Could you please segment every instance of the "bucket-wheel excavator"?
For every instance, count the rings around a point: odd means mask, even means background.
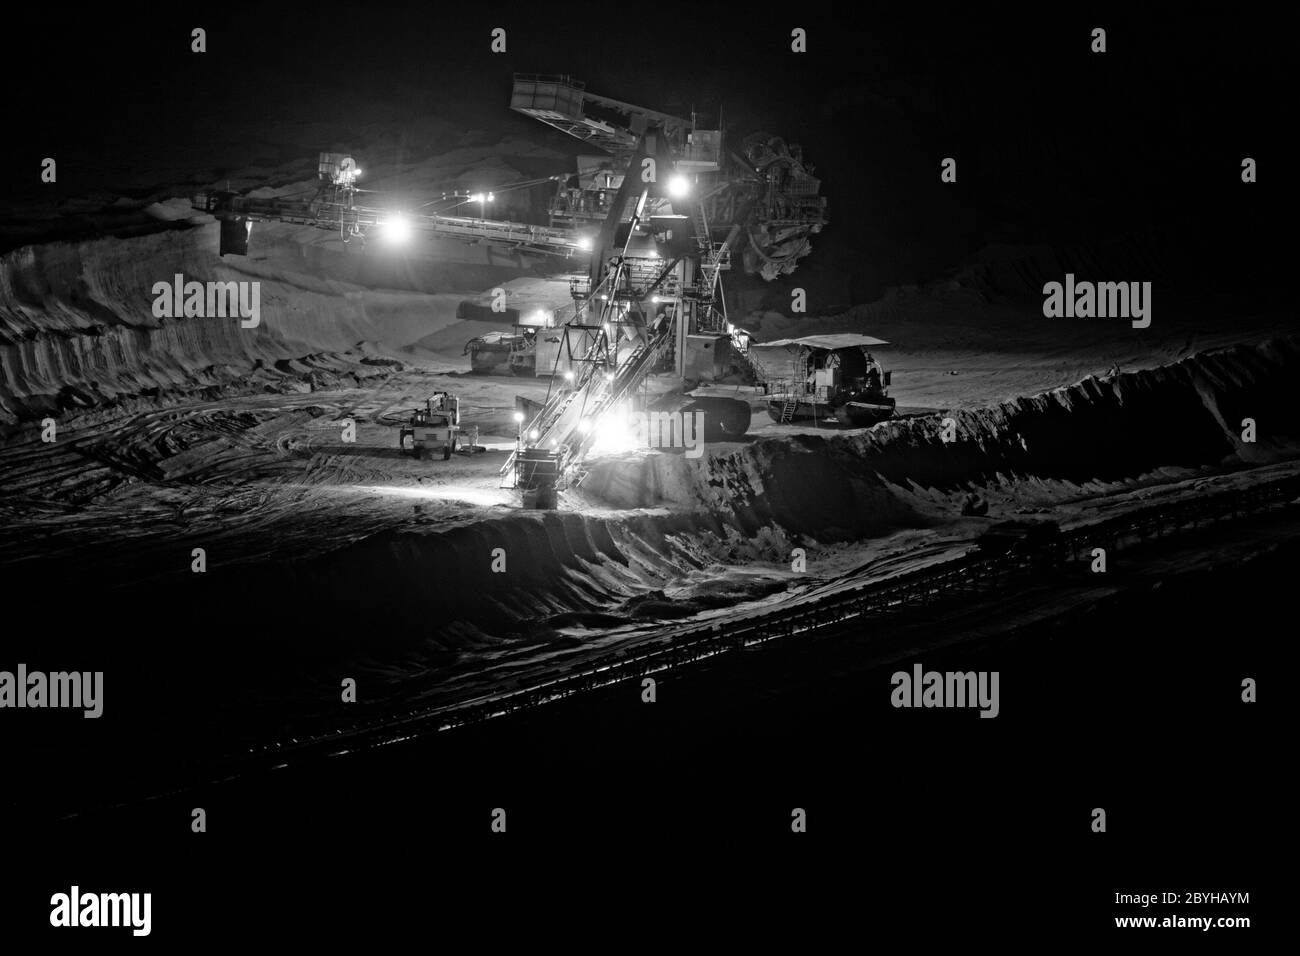
[[[702,420],[703,439],[715,441],[744,435],[750,424],[750,398],[765,393],[764,374],[748,350],[748,334],[728,323],[719,277],[737,255],[745,270],[768,279],[792,272],[826,222],[826,199],[798,147],[762,133],[747,138],[736,151],[726,146],[723,129],[698,129],[696,122],[594,94],[570,77],[516,74],[510,107],[594,146],[604,155],[579,157],[577,175],[544,177],[557,183],[548,226],[408,212],[358,203],[360,169],[349,155],[321,153],[316,191],[310,196],[255,197],[227,192],[200,193],[193,205],[214,215],[221,224],[220,253],[246,254],[253,221],[272,220],[337,230],[343,241],[378,233],[396,241],[415,234],[502,246],[553,256],[590,256],[588,277],[572,284],[574,315],[560,327],[547,329],[547,348],[518,350],[509,342],[511,365],[527,351],[537,374],[552,374],[547,400],[531,416],[502,472],[534,504],[554,507],[557,489],[582,480],[581,460],[608,430],[626,430],[628,410]]]

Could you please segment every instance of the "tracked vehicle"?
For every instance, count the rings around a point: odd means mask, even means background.
[[[756,347],[769,371],[767,410],[770,418],[777,423],[810,423],[833,426],[864,427],[892,417],[895,412],[895,400],[888,395],[892,374],[884,369],[872,350],[889,344],[883,340],[865,335],[842,333],[779,340]]]

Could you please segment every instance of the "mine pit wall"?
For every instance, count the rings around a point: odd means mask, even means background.
[[[454,240],[417,237],[409,246],[396,251],[377,241],[368,244],[354,238],[345,247],[335,234],[307,227],[293,228],[278,224],[254,223],[249,260],[273,262],[289,271],[329,277],[336,281],[364,287],[420,292],[430,294],[450,291],[477,293],[518,277],[562,268],[566,260],[523,253],[489,244],[470,244]]]
[[[564,512],[533,512],[485,520],[442,531],[435,525],[378,534],[337,551],[309,558],[210,568],[206,575],[176,575],[161,588],[156,582],[116,591],[113,599],[124,604],[155,601],[160,593],[178,607],[207,607],[202,625],[219,629],[226,646],[244,645],[269,654],[286,651],[288,666],[295,666],[292,651],[307,642],[314,648],[312,657],[328,663],[331,647],[346,655],[363,647],[367,654],[415,645],[434,652],[528,636],[542,629],[551,615],[611,608],[670,583],[715,561],[707,545],[721,533],[719,520],[709,515],[638,515],[603,518]],[[212,607],[211,594],[237,595],[239,624],[221,625],[222,609]],[[499,548],[504,556],[504,571],[492,570]]]
[[[734,443],[696,460],[668,453],[593,461],[579,492],[600,505],[626,509],[666,508],[668,516],[514,515],[459,529],[390,533],[306,562],[269,562],[247,572],[247,593],[278,613],[277,594],[293,595],[299,607],[348,595],[348,605],[387,615],[422,636],[437,635],[455,620],[482,621],[484,630],[514,630],[551,612],[609,607],[710,563],[784,560],[791,540],[858,541],[929,523],[945,512],[968,490],[1044,483],[1132,482],[1165,468],[1196,469],[1262,463],[1294,455],[1300,438],[1289,410],[1300,361],[1296,339],[1205,353],[1172,365],[1074,385],[987,408],[953,412],[958,441],[942,443],[942,416],[888,422],[866,431]],[[133,238],[28,247],[0,257],[0,427],[30,420],[68,405],[68,389],[77,389],[76,404],[91,405],[156,390],[167,392],[216,385],[260,389],[256,371],[283,360],[341,352],[393,335],[392,312],[376,322],[376,293],[284,268],[281,262],[217,257],[215,225]],[[237,318],[155,320],[152,314],[152,285],[178,273],[197,281],[261,280],[261,325],[243,330]],[[1243,446],[1240,421],[1256,419],[1259,442]],[[493,574],[490,553],[504,547],[510,572]],[[427,304],[411,299],[411,327]]]
[[[1300,445],[1283,396],[1300,366],[1300,347],[1288,340],[1209,353],[1162,368],[1077,385],[957,415],[958,443],[942,444],[940,417],[885,423],[867,432],[758,440],[693,460],[669,453],[593,461],[581,494],[639,512],[562,511],[501,513],[454,528],[419,521],[320,556],[211,567],[203,576],[178,571],[167,579],[112,590],[113,606],[149,608],[159,621],[184,620],[188,643],[224,649],[206,665],[219,683],[223,667],[256,658],[268,695],[279,693],[279,682],[336,690],[340,664],[429,682],[483,651],[557,639],[555,614],[600,612],[636,621],[635,602],[657,591],[685,586],[695,600],[674,589],[667,602],[686,614],[704,607],[699,596],[742,600],[724,569],[758,561],[786,567],[792,545],[866,539],[954,516],[967,488],[1041,491],[1044,483],[1063,482],[1052,494],[1079,494],[1078,483],[1160,481],[1163,470],[1238,467],[1295,456]],[[1253,447],[1240,445],[1238,424],[1243,417],[1257,418],[1260,440]],[[31,593],[68,579],[47,563],[40,568]],[[103,637],[97,627],[70,628],[92,644]],[[145,668],[156,646],[146,640],[135,644]],[[494,550],[505,552],[505,572],[493,571]]]
[[[941,441],[943,415],[892,422],[848,439],[869,468],[887,482],[949,491],[1006,480],[1037,479],[1079,483],[1132,480],[1161,468],[1201,468],[1270,462],[1296,453],[1300,430],[1283,411],[1300,365],[1300,339],[1278,339],[1256,346],[1241,346],[1204,353],[1167,366],[1082,382],[987,408],[951,413],[957,424],[957,442],[946,445]],[[1244,417],[1257,422],[1257,442],[1251,446],[1240,441]]]
[[[825,541],[863,538],[927,523],[917,498],[953,497],[995,486],[1054,482],[1072,488],[1088,483],[1132,482],[1163,469],[1220,468],[1272,462],[1300,453],[1300,430],[1287,410],[1300,366],[1300,339],[1276,339],[1257,346],[1241,346],[1204,353],[1165,367],[1083,382],[986,408],[951,412],[957,441],[943,442],[944,414],[887,422],[863,432],[763,439],[691,460],[667,453],[593,461],[581,489],[593,502],[621,508],[666,507],[704,509],[751,533],[768,524]],[[1241,422],[1248,417],[1256,420],[1257,442],[1243,444]]]
[[[750,539],[768,529],[811,535],[823,541],[852,540],[884,534],[897,528],[922,524],[921,518],[853,457],[851,450],[815,435],[759,440],[734,451],[703,456],[693,460],[674,454],[633,455],[592,461],[580,489],[587,498],[602,505],[626,509],[662,507],[692,509],[721,517],[727,527]]]
[[[0,256],[0,427],[23,423],[71,408],[100,406],[142,395],[177,394],[213,387],[249,392],[261,391],[265,381],[248,373],[274,369],[275,362],[318,356],[359,377],[369,373],[356,351],[363,341],[388,351],[416,341],[437,326],[433,319],[454,320],[454,295],[441,302],[421,293],[443,273],[422,277],[423,260],[354,269],[354,278],[370,280],[384,273],[398,289],[415,281],[416,292],[374,291],[327,276],[347,258],[316,247],[305,248],[271,242],[266,255],[218,257],[216,223],[187,230],[172,230],[131,238],[28,246]],[[154,318],[154,282],[171,282],[178,272],[188,281],[259,281],[261,319],[257,328],[243,328],[238,317]],[[478,263],[474,289],[520,275],[519,257],[507,256],[498,261]],[[462,275],[454,288],[464,290],[466,279]],[[448,310],[448,316],[431,316],[435,309]],[[460,267],[444,266],[448,277]]]
[[[982,249],[949,274],[952,281],[989,301],[1042,303],[1044,285],[1072,272],[1079,280],[1100,281],[1141,278],[1155,282],[1163,316],[1170,316],[1169,308],[1176,300],[1203,307],[1214,297],[1234,303],[1236,290],[1250,288],[1252,304],[1256,309],[1291,311],[1290,292],[1273,280],[1291,267],[1283,245],[1271,242],[1266,232],[1241,235],[1238,242],[1225,243],[1215,234],[1179,223],[1100,240],[1094,239],[1081,242],[1025,245],[992,244]],[[1216,277],[1217,292],[1207,290],[1203,280],[1209,270]]]
[[[954,278],[962,286],[976,291],[989,300],[1041,301],[1044,283],[1061,280],[1066,273],[1073,273],[1081,279],[1116,276],[1168,277],[1170,264],[1167,251],[1178,244],[1180,237],[1166,233],[1151,232],[1108,241],[1078,244],[1019,246],[994,246],[984,249],[956,271]]]

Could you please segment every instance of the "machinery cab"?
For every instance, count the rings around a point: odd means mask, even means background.
[[[884,369],[879,359],[867,349],[848,348],[828,351],[810,351],[807,360],[808,373],[805,379],[806,391],[813,398],[834,406],[853,396],[880,399],[886,397],[891,374]]]
[[[415,409],[412,423],[434,427],[447,427],[459,425],[459,399],[444,391],[435,392],[427,401],[425,409]]]
[[[446,391],[436,392],[427,400],[424,409],[415,408],[407,424],[399,430],[399,448],[406,449],[409,437],[411,451],[419,457],[439,450],[446,461],[455,450],[461,430],[460,425],[459,399]]]

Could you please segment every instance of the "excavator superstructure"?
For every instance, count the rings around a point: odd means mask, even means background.
[[[741,231],[735,248],[745,272],[769,279],[795,271],[799,260],[811,251],[811,236],[820,232],[827,222],[827,204],[811,166],[804,165],[801,147],[766,133],[753,133],[732,149],[722,128],[701,129],[694,113],[690,120],[592,93],[582,82],[566,75],[515,74],[510,108],[580,140],[598,151],[579,157],[577,173],[560,180],[549,208],[551,226],[582,230],[606,220],[642,133],[654,126],[675,155],[678,173],[690,178],[700,215],[720,237],[737,225]]]
[[[674,152],[674,139],[661,126],[649,125],[629,154],[629,170],[609,200],[607,213],[594,235],[589,277],[573,282],[574,318],[559,329],[565,343],[556,360],[569,363],[563,374],[553,375],[546,401],[521,431],[519,445],[501,471],[523,494],[525,504],[554,508],[558,489],[581,482],[583,456],[608,437],[627,439],[635,416],[670,421],[668,447],[697,422],[700,440],[736,439],[747,432],[751,419],[750,396],[763,394],[763,373],[748,355],[747,335],[727,321],[720,281],[740,226],[734,224],[723,242],[714,243],[702,203],[692,194],[695,186]],[[649,386],[654,376],[670,382],[668,391],[653,394]]]

